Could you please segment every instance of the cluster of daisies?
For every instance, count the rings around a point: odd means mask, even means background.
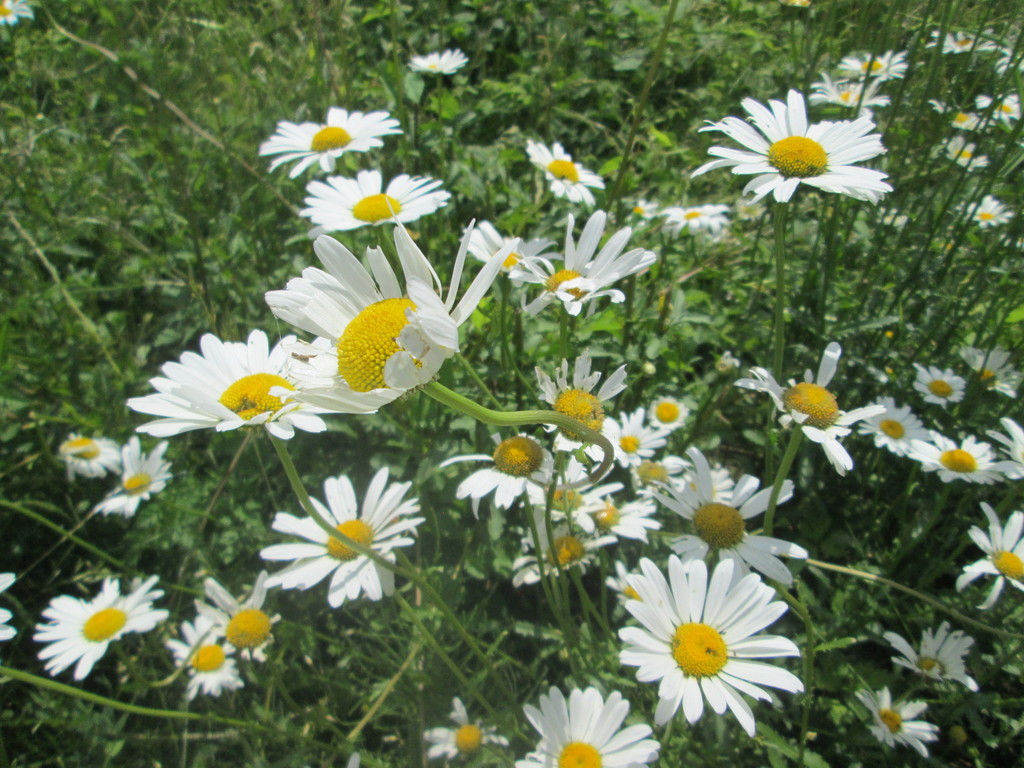
[[[889,51],[878,55],[868,54],[843,57],[838,66],[839,75],[835,80],[826,73],[821,73],[822,80],[812,84],[812,92],[809,98],[810,104],[830,104],[854,110],[855,116],[864,115],[871,116],[873,108],[887,106],[890,102],[890,96],[878,93],[885,82],[904,78],[907,69],[906,52]]]
[[[138,437],[133,435],[123,447],[113,440],[102,437],[87,437],[73,432],[58,448],[58,454],[65,464],[69,481],[78,477],[101,478],[111,474],[118,477],[117,485],[92,510],[93,514],[134,516],[140,504],[164,489],[171,477],[171,464],[163,459],[168,446],[167,442],[160,442],[148,453],[144,451]]]

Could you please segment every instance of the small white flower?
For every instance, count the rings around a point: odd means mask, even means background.
[[[264,662],[266,658],[263,650],[270,641],[272,625],[281,619],[279,615],[271,616],[262,610],[266,595],[266,585],[268,574],[264,569],[258,576],[249,597],[242,601],[236,600],[218,581],[208,577],[204,582],[205,594],[215,605],[196,600],[196,607],[199,614],[206,619],[217,636],[223,636],[232,647],[239,650],[243,658]]]
[[[955,111],[945,103],[931,98],[928,102],[935,111],[943,115],[947,115],[952,112],[951,121],[951,125],[955,128],[961,130],[975,130],[978,126],[980,122],[979,116],[975,113],[971,112]]]
[[[912,701],[894,705],[889,690],[885,687],[879,691],[859,690],[855,695],[870,712],[875,722],[870,727],[871,732],[884,744],[891,747],[900,744],[911,747],[924,757],[929,756],[925,742],[937,741],[938,737],[938,726],[924,721],[913,719],[927,709],[927,703],[920,701]]]
[[[638,199],[634,204],[631,210],[632,214],[640,217],[645,220],[650,220],[659,215],[659,208],[658,204],[644,199]]]
[[[730,208],[726,205],[707,204],[698,206],[686,207],[672,207],[664,209],[660,215],[665,218],[664,229],[668,234],[678,237],[684,230],[693,233],[704,232],[713,237],[718,236],[729,223],[728,215]]]
[[[0,25],[14,26],[22,19],[30,19],[34,18],[34,11],[28,3],[24,0],[3,0],[0,3]]]
[[[853,55],[843,58],[838,66],[839,70],[845,74],[855,77],[874,77],[881,81],[903,78],[907,69],[906,52],[888,51],[880,55],[866,54],[861,56]]]
[[[1010,208],[991,195],[985,195],[980,202],[971,207],[970,214],[971,218],[983,229],[1008,223],[1013,218],[1014,214]]]
[[[59,456],[66,463],[68,481],[80,476],[93,478],[102,477],[109,473],[118,473],[121,468],[121,450],[115,441],[104,438],[89,438],[72,432],[58,449]]]
[[[300,211],[300,215],[307,217],[318,226],[312,232],[317,234],[336,231],[346,231],[370,225],[381,225],[394,222],[409,223],[434,212],[448,203],[451,194],[439,188],[442,182],[428,177],[414,177],[404,174],[394,177],[388,184],[386,190],[382,190],[383,180],[380,171],[362,169],[355,179],[338,176],[327,177],[325,181],[312,181],[307,186],[308,196],[304,201],[308,207]]]
[[[988,388],[1012,398],[1017,396],[1016,389],[1021,379],[1021,373],[1010,366],[1010,354],[999,347],[995,347],[988,352],[978,348],[967,346],[960,349],[960,355],[972,370],[976,372],[980,381]]]
[[[987,535],[979,526],[972,526],[968,535],[984,553],[985,557],[964,567],[956,583],[957,590],[962,591],[975,580],[984,575],[995,576],[995,581],[986,599],[977,607],[982,610],[990,609],[997,601],[1007,581],[1019,590],[1024,591],[1024,540],[1021,535],[1024,530],[1024,512],[1014,511],[1005,526],[1001,525],[991,506],[982,501],[981,506],[989,524],[989,531]]]
[[[975,680],[966,673],[964,658],[974,643],[973,639],[960,630],[950,631],[950,623],[943,621],[936,631],[925,630],[922,636],[919,653],[901,636],[893,632],[887,632],[882,636],[903,656],[893,657],[893,663],[913,671],[926,679],[935,681],[952,680],[960,683],[972,691],[978,691],[978,686]]]
[[[641,496],[650,496],[653,491],[665,485],[675,485],[685,481],[683,475],[690,467],[690,463],[684,458],[673,455],[667,455],[655,460],[645,460],[635,467],[629,467],[634,489]]]
[[[642,407],[630,414],[623,414],[619,421],[609,420],[609,424],[612,428],[610,436],[613,442],[617,441],[622,454],[618,459],[622,467],[638,466],[642,460],[653,458],[656,449],[664,447],[672,430],[664,427],[650,427],[645,424],[646,410]]]
[[[497,446],[493,454],[473,454],[454,457],[446,460],[440,464],[442,468],[458,462],[469,461],[490,461],[492,466],[479,470],[462,481],[456,492],[456,498],[463,499],[468,497],[472,499],[474,515],[478,514],[479,500],[494,492],[494,504],[507,510],[530,487],[539,489],[551,482],[554,462],[551,453],[541,446],[534,438],[524,435],[517,435],[501,441],[496,434],[491,436]]]
[[[530,140],[527,144],[527,153],[530,161],[544,172],[554,196],[567,198],[572,203],[583,203],[589,206],[594,205],[595,199],[590,189],[604,189],[604,183],[600,176],[572,160],[572,156],[557,142],[549,148],[541,143]]]
[[[1013,93],[995,101],[993,112],[993,117],[1007,125],[1010,125],[1021,116],[1021,107],[1019,97]],[[981,95],[975,98],[976,107],[979,111],[983,111],[987,110],[993,106],[993,98],[985,95]]]
[[[468,63],[468,59],[460,49],[447,49],[442,52],[434,52],[421,56],[413,56],[408,65],[411,70],[418,72],[449,75],[453,74]]]
[[[864,114],[870,116],[872,108],[886,106],[890,103],[890,97],[885,95],[877,95],[883,81],[877,78],[869,80],[866,85],[861,81],[850,81],[842,79],[834,81],[826,74],[822,73],[823,81],[812,83],[812,92],[808,99],[811,104],[833,104],[857,110],[857,114]]]
[[[1024,479],[1024,430],[1015,420],[1005,417],[1000,421],[1008,434],[1003,434],[990,429],[987,433],[989,436],[1003,445],[1007,457],[1010,461],[1005,462],[1005,472],[1010,479]]]
[[[489,262],[500,250],[508,253],[502,264],[503,271],[509,271],[522,260],[545,259],[547,251],[554,241],[546,239],[523,240],[502,236],[489,221],[480,221],[473,227],[469,238],[468,253],[484,263]]]
[[[587,566],[593,562],[597,549],[613,544],[618,540],[613,535],[579,535],[570,532],[568,527],[562,524],[553,529],[553,540],[548,534],[542,509],[537,508],[533,513],[540,543],[540,551],[545,563],[544,572],[549,575],[563,573],[571,569],[586,570]],[[540,581],[541,572],[531,533],[522,540],[522,550],[524,554],[513,561],[512,566],[514,574],[512,583],[514,587],[534,584]]]
[[[886,410],[866,419],[857,426],[860,434],[873,436],[876,447],[884,448],[899,456],[905,456],[910,449],[910,441],[915,439],[926,440],[930,439],[930,434],[919,418],[914,415],[908,406],[898,407],[893,398],[883,397],[878,404]]]
[[[244,684],[238,671],[235,659],[231,657],[235,649],[229,645],[216,642],[219,636],[213,623],[208,617],[200,615],[194,623],[185,621],[181,625],[182,640],[168,640],[165,646],[171,651],[178,666],[188,665],[189,679],[186,698],[191,702],[200,691],[205,695],[218,696],[225,690],[229,691],[241,688]]]
[[[133,517],[140,503],[148,499],[155,493],[162,491],[171,477],[171,464],[162,459],[168,445],[167,441],[160,442],[148,455],[143,453],[138,436],[133,436],[121,450],[122,475],[119,485],[102,501],[93,508],[95,512],[106,515],[117,513],[125,517]]]
[[[989,163],[989,159],[985,156],[976,154],[976,144],[967,142],[962,136],[956,136],[951,139],[946,146],[945,151],[949,159],[964,167],[976,170],[987,167]]]
[[[12,639],[16,634],[16,630],[6,623],[12,619],[12,613],[8,610],[4,609],[0,609],[0,641],[6,641]],[[15,575],[12,573],[0,573],[0,593],[5,592],[15,581]]]
[[[508,740],[495,732],[495,727],[482,727],[479,721],[470,722],[465,704],[456,696],[452,701],[453,708],[449,718],[458,726],[457,728],[439,727],[428,729],[424,734],[424,739],[431,745],[427,752],[427,759],[443,758],[450,760],[461,757],[469,758],[478,752],[483,745],[488,744],[504,747],[508,746]]]
[[[932,48],[938,46],[941,38],[942,54],[956,54],[972,52],[989,52],[999,50],[998,45],[990,39],[975,36],[961,32],[954,32],[946,33],[944,37],[940,30],[932,30],[931,38],[926,47]],[[993,30],[986,30],[986,35],[991,35]]]
[[[933,366],[925,367],[917,363],[913,363],[917,373],[913,388],[924,396],[924,401],[945,406],[950,403],[956,403],[963,399],[966,387],[966,381],[953,373],[951,369],[943,369]]]
[[[961,480],[972,483],[990,484],[1005,480],[1005,471],[1012,468],[1009,462],[997,462],[989,444],[977,441],[973,436],[966,437],[960,445],[935,431],[930,431],[931,441],[913,440],[907,455],[911,460],[920,461],[925,472],[937,471],[942,482]]]
[[[650,424],[655,427],[671,430],[679,429],[690,414],[690,409],[675,398],[664,396],[654,399],[647,413]]]

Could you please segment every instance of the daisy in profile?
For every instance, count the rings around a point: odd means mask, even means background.
[[[119,514],[125,517],[133,517],[140,503],[147,500],[155,493],[162,491],[171,477],[171,464],[162,459],[169,444],[165,441],[159,443],[150,454],[143,453],[138,436],[133,436],[121,450],[122,475],[119,485],[102,501],[94,507],[94,512],[106,515]]]
[[[22,19],[30,19],[34,18],[34,12],[30,5],[24,0],[0,0],[0,25],[14,26]]]
[[[590,517],[595,532],[644,542],[648,541],[648,531],[661,530],[661,523],[653,517],[656,511],[656,505],[652,499],[642,498],[619,505],[609,498],[604,500],[601,507],[591,510]]]
[[[337,158],[346,152],[363,152],[383,146],[381,136],[398,134],[402,133],[398,122],[385,111],[378,111],[366,114],[333,107],[328,110],[324,124],[305,122],[298,124],[287,121],[278,122],[276,133],[260,145],[259,152],[261,156],[279,155],[271,161],[270,172],[284,164],[297,161],[289,173],[289,178],[295,178],[312,165],[318,164],[324,173],[334,172]]]
[[[879,133],[869,133],[876,127],[870,117],[862,116],[854,121],[808,123],[803,94],[790,89],[786,102],[771,100],[768,107],[751,98],[744,99],[742,105],[755,125],[731,116],[703,127],[701,131],[721,131],[747,149],[713,146],[707,152],[718,159],[702,165],[690,175],[698,176],[717,168],[733,167],[733,174],[758,174],[744,187],[744,194],[753,194],[753,203],[771,193],[777,202],[788,202],[800,184],[805,183],[827,192],[841,193],[876,204],[884,193],[892,191],[892,187],[883,181],[888,174],[854,165],[885,152]]]
[[[893,398],[885,397],[879,400],[878,404],[885,410],[866,419],[858,425],[858,433],[873,436],[876,447],[883,448],[899,456],[906,456],[911,447],[910,441],[915,439],[926,440],[930,439],[930,434],[919,418],[914,415],[908,406],[897,406]]]
[[[73,678],[79,681],[88,676],[95,663],[105,655],[110,643],[129,633],[150,631],[169,616],[167,610],[153,608],[153,601],[163,596],[163,590],[152,589],[158,580],[157,575],[144,580],[134,579],[129,594],[121,595],[119,580],[110,578],[104,580],[99,594],[90,601],[68,596],[60,596],[52,599],[42,615],[49,622],[37,626],[33,639],[47,645],[37,655],[44,661],[46,672],[53,677],[74,664]]]
[[[638,768],[656,761],[660,750],[659,742],[650,738],[653,729],[643,723],[621,728],[631,707],[619,692],[612,692],[606,700],[596,688],[575,689],[570,692],[568,702],[559,689],[551,687],[548,694],[541,694],[539,709],[530,705],[524,707],[525,715],[541,738],[534,751],[515,763],[515,768],[598,768],[602,766]]]
[[[944,35],[938,30],[932,30],[931,38],[926,47],[935,47],[941,43],[943,54],[956,54],[972,52],[986,52],[998,50],[998,45],[991,40],[984,37],[978,37],[961,32],[951,32]],[[986,34],[991,35],[992,30],[986,30]]]
[[[654,427],[673,431],[681,427],[690,414],[689,408],[673,397],[663,396],[653,400],[647,412],[649,423]]]
[[[677,237],[684,231],[694,234],[702,232],[716,238],[729,223],[729,206],[712,204],[688,207],[672,207],[664,209],[660,214],[665,220],[663,227],[666,232],[672,236]]]
[[[853,460],[838,440],[850,433],[852,424],[883,412],[884,408],[879,405],[871,405],[848,411],[840,410],[835,395],[826,388],[834,376],[842,350],[838,343],[832,341],[824,351],[816,376],[809,370],[805,371],[805,381],[798,383],[791,379],[789,388],[783,389],[766,369],[754,368],[750,371],[754,378],[736,380],[736,386],[768,393],[782,415],[780,421],[785,427],[794,422],[801,428],[805,436],[822,446],[830,462],[841,476],[853,467]]]
[[[362,595],[375,601],[394,592],[394,573],[353,549],[339,539],[329,535],[310,517],[299,518],[284,512],[277,512],[272,526],[274,530],[306,540],[305,542],[273,545],[262,549],[261,557],[268,561],[295,561],[266,580],[264,587],[307,590],[331,575],[328,589],[328,602],[333,609]],[[373,476],[360,509],[351,483],[345,475],[327,479],[324,484],[326,506],[314,497],[311,502],[321,516],[342,534],[390,562],[395,562],[394,549],[414,544],[414,539],[409,536],[425,518],[409,516],[420,511],[418,499],[403,499],[411,486],[409,482],[388,484],[389,469],[383,467]]]
[[[1021,117],[1021,107],[1019,97],[1014,94],[1009,94],[1001,99],[995,100],[991,97],[983,95],[976,97],[975,102],[976,106],[979,111],[985,111],[992,107],[994,100],[996,105],[993,110],[993,117],[1008,126]]]
[[[970,217],[983,229],[1008,223],[1014,214],[1007,206],[991,195],[987,195],[978,203],[971,208]]]
[[[986,156],[976,154],[976,145],[971,142],[966,142],[962,136],[957,136],[950,139],[945,149],[948,158],[960,165],[974,170],[978,170],[988,166],[989,160]]]
[[[838,67],[841,72],[853,77],[873,77],[881,81],[896,79],[902,79],[905,75],[907,67],[906,58],[906,52],[888,51],[879,55],[868,54],[847,56],[840,61]]]
[[[572,533],[567,525],[556,525],[553,530],[554,537],[549,537],[542,508],[534,508],[534,521],[540,543],[540,551],[545,563],[544,573],[556,575],[574,569],[585,571],[595,558],[597,549],[616,543],[617,539],[614,535],[588,535],[578,530]],[[514,587],[535,584],[541,580],[541,570],[531,534],[522,539],[522,550],[524,554],[514,560],[512,566],[514,573],[512,583]]]
[[[66,465],[68,481],[78,476],[94,478],[104,476],[109,473],[118,473],[121,468],[121,450],[115,441],[104,438],[88,438],[72,432],[59,447],[58,454]]]
[[[527,144],[527,154],[531,162],[544,172],[554,197],[564,197],[574,203],[583,203],[589,206],[594,205],[595,199],[590,189],[604,189],[604,183],[600,176],[572,160],[572,156],[565,151],[561,144],[556,142],[549,148],[543,144],[530,140]]]
[[[1010,366],[1010,354],[997,346],[989,351],[967,346],[960,349],[960,355],[971,369],[977,373],[979,379],[986,387],[1012,398],[1016,397],[1016,388],[1019,384],[1021,379],[1021,373]]]
[[[500,441],[496,434],[491,436],[497,446],[492,454],[472,454],[454,457],[441,463],[442,468],[458,462],[471,461],[489,461],[491,465],[475,472],[460,483],[456,492],[456,498],[463,499],[468,497],[472,499],[474,515],[478,514],[479,500],[494,492],[494,504],[508,510],[530,485],[538,489],[549,484],[552,478],[554,462],[551,454],[534,438],[524,435],[517,435]]]
[[[742,693],[767,702],[772,697],[759,686],[764,685],[796,693],[803,692],[803,683],[789,671],[758,660],[800,655],[795,643],[781,636],[755,634],[781,617],[787,609],[786,603],[772,600],[776,593],[752,573],[735,580],[735,561],[721,560],[710,576],[702,559],[683,564],[674,554],[668,559],[668,579],[649,558],[640,560],[641,574],[626,577],[640,599],[627,601],[625,607],[643,626],[622,628],[618,635],[626,645],[619,655],[622,665],[638,667],[637,681],[649,683],[660,682],[655,720],[659,726],[669,721],[681,707],[688,722],[693,723],[702,717],[705,697],[717,715],[729,709],[749,736],[755,735],[755,719]]]
[[[617,440],[622,453],[618,460],[624,468],[637,465],[642,461],[653,457],[657,449],[664,447],[671,432],[668,428],[647,426],[646,422],[646,410],[642,407],[630,414],[623,414],[619,420],[608,420],[613,441]]]
[[[546,258],[546,253],[554,241],[547,239],[536,239],[528,241],[502,236],[490,222],[482,221],[471,228],[468,250],[470,255],[483,262],[488,262],[497,253],[504,250],[508,253],[502,265],[503,271],[509,271],[524,259],[530,260],[540,258]],[[513,249],[509,253],[508,248]]]
[[[591,313],[596,309],[595,300],[606,297],[615,304],[625,301],[625,293],[609,287],[626,277],[647,269],[657,258],[653,252],[636,247],[623,253],[632,233],[631,227],[624,227],[611,236],[598,251],[598,246],[605,230],[607,215],[604,211],[595,211],[586,223],[578,241],[573,241],[574,217],[569,214],[566,235],[564,261],[560,269],[546,259],[525,260],[516,265],[510,276],[513,281],[541,285],[544,290],[538,297],[524,307],[527,313],[535,315],[552,303],[559,301],[570,315],[578,316],[586,302]]]
[[[883,636],[901,656],[893,657],[893,663],[911,670],[926,679],[934,681],[952,680],[960,683],[972,691],[978,691],[978,686],[975,680],[966,673],[964,658],[974,643],[973,639],[960,630],[950,631],[950,623],[943,621],[935,632],[929,629],[922,634],[919,653],[904,638],[893,632],[886,632]]]
[[[890,96],[877,94],[883,81],[876,78],[868,81],[866,85],[863,81],[852,82],[844,79],[832,80],[828,74],[822,73],[823,80],[812,84],[812,92],[807,100],[812,104],[832,104],[857,110],[857,114],[865,114],[870,116],[872,108],[887,106],[890,102]]]
[[[452,700],[452,711],[449,716],[457,727],[439,727],[428,729],[424,734],[424,739],[431,745],[427,751],[427,759],[444,758],[449,761],[458,758],[468,759],[477,753],[481,747],[488,744],[503,747],[508,747],[508,740],[495,732],[495,728],[482,726],[479,721],[470,722],[466,708],[460,698],[456,697]]]
[[[948,404],[958,402],[963,399],[966,387],[966,381],[953,373],[951,369],[943,369],[933,366],[926,367],[914,362],[914,367],[917,372],[914,389],[924,395],[925,402],[935,403],[944,407]]]
[[[693,464],[695,483],[693,487],[688,484],[681,489],[667,488],[664,493],[654,492],[655,498],[673,512],[692,523],[696,535],[680,535],[669,540],[669,546],[686,562],[695,559],[704,559],[709,551],[716,553],[720,559],[736,560],[741,573],[749,567],[788,586],[794,578],[778,556],[806,559],[809,552],[796,545],[773,537],[746,533],[746,521],[764,513],[767,509],[772,489],[768,487],[758,492],[759,482],[754,476],[745,475],[737,482],[726,503],[716,494],[708,461],[697,448],[692,447],[686,452]],[[793,497],[793,483],[787,479],[782,486],[778,502],[783,503]]]
[[[638,199],[634,204],[631,210],[632,215],[639,216],[643,220],[648,221],[659,215],[660,211],[658,204],[644,199]]]
[[[290,400],[282,391],[294,391],[297,386],[286,370],[290,357],[286,350],[295,343],[295,336],[287,336],[270,349],[266,334],[261,329],[250,332],[247,343],[222,341],[212,334],[205,334],[200,340],[200,354],[185,352],[178,363],[170,362],[161,366],[164,376],[151,379],[150,384],[158,393],[127,400],[127,405],[135,411],[160,417],[139,427],[137,431],[159,437],[167,437],[198,429],[213,428],[217,431],[227,431],[245,427],[263,426],[273,437],[291,439],[296,428],[310,432],[321,432],[327,429],[316,408]]]
[[[920,720],[913,720],[927,708],[926,702],[916,701],[893,704],[889,690],[885,687],[879,691],[860,690],[855,693],[856,697],[870,712],[874,721],[870,728],[872,734],[887,746],[891,747],[899,744],[910,747],[924,757],[929,756],[925,742],[937,741],[939,729],[936,725]]]
[[[1005,526],[1001,525],[991,506],[982,501],[981,505],[990,529],[987,535],[979,526],[972,526],[968,535],[984,553],[985,557],[964,567],[956,583],[957,590],[961,591],[981,576],[994,576],[995,580],[985,600],[977,607],[981,610],[987,610],[996,603],[1007,581],[1019,590],[1024,591],[1024,540],[1021,535],[1024,530],[1024,512],[1014,511]]]
[[[412,71],[434,74],[452,75],[468,63],[468,59],[460,49],[447,49],[442,52],[434,52],[421,56],[413,56],[408,65]]]
[[[308,196],[304,201],[308,207],[300,211],[300,215],[307,217],[318,227],[314,232],[346,231],[366,226],[397,222],[409,223],[434,212],[448,203],[451,194],[439,188],[442,182],[428,177],[413,177],[403,173],[388,182],[387,189],[382,191],[383,181],[380,171],[362,170],[352,179],[340,176],[330,176],[324,182],[314,181],[307,185]]]
[[[217,636],[223,636],[229,645],[238,650],[244,658],[263,662],[266,658],[263,650],[270,641],[272,627],[281,617],[271,616],[263,610],[266,593],[267,571],[260,571],[250,595],[243,601],[236,600],[217,580],[208,577],[204,582],[204,592],[213,605],[197,600],[196,607],[199,614],[206,621]]]
[[[6,641],[12,639],[16,634],[16,630],[6,623],[12,619],[12,613],[8,610],[4,609],[0,609],[0,641]],[[0,573],[0,593],[5,592],[15,581],[15,575],[12,573]]]
[[[394,229],[395,245],[405,278],[404,288],[380,248],[366,248],[367,270],[345,246],[325,235],[316,240],[313,247],[326,269],[307,268],[301,277],[290,280],[286,289],[266,293],[267,302],[275,316],[319,337],[312,344],[295,344],[291,371],[299,388],[295,399],[336,413],[369,413],[435,378],[442,363],[459,349],[459,327],[468,319],[492,283],[514,245],[504,247],[480,271],[457,305],[456,301],[470,238],[464,237],[453,268],[453,278],[446,298],[442,300],[439,277],[402,225]]]
[[[244,685],[233,657],[234,650],[230,645],[218,643],[216,629],[210,619],[202,615],[193,623],[185,621],[180,627],[183,640],[171,640],[166,642],[166,646],[173,654],[176,664],[180,667],[187,665],[190,678],[187,689],[187,699],[191,702],[200,691],[205,695],[218,696],[224,691],[240,689]]]
[[[1005,417],[1000,420],[1007,434],[1003,434],[990,429],[987,434],[1002,445],[1008,461],[1004,463],[1006,475],[1012,479],[1024,479],[1024,430],[1015,420]]]
[[[991,484],[1005,480],[1005,470],[1011,469],[1009,462],[996,461],[990,444],[978,441],[972,436],[965,437],[959,445],[954,441],[934,431],[930,431],[930,441],[912,439],[910,449],[907,454],[908,458],[921,462],[924,471],[929,472],[937,471],[940,479],[944,482],[951,482],[957,480],[981,484]]]
[[[672,455],[666,455],[654,460],[642,460],[639,465],[631,468],[631,475],[635,491],[644,496],[648,496],[654,491],[665,485],[673,485],[684,481],[684,474],[690,467],[689,462],[681,457]]]

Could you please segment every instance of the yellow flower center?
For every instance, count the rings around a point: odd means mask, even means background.
[[[633,211],[634,214],[639,215],[643,215],[645,211],[646,210],[642,207],[638,205],[639,206],[634,206]]]
[[[460,727],[455,734],[455,743],[459,752],[463,754],[470,754],[476,752],[480,747],[482,743],[482,734],[481,730],[478,726],[471,724],[467,724]]]
[[[272,622],[268,615],[259,609],[246,609],[240,611],[233,616],[226,627],[226,641],[237,648],[253,648],[263,644],[270,635]]]
[[[556,489],[551,500],[554,508],[564,512],[570,512],[580,507],[583,502],[583,497],[581,493],[571,489]]]
[[[570,535],[556,538],[549,554],[550,558],[554,563],[556,559],[559,564],[566,566],[579,561],[585,556],[585,548],[577,537]]]
[[[962,112],[958,112],[953,120],[954,124],[961,124],[970,122],[970,115]]]
[[[982,212],[978,214],[978,219],[982,221],[990,221],[995,218],[994,214],[989,212]]]
[[[767,157],[769,163],[773,166],[786,178],[806,178],[821,175],[827,170],[828,162],[828,156],[821,144],[814,140],[800,136],[791,136],[774,142],[769,149]]]
[[[571,742],[562,749],[558,762],[558,768],[602,768],[602,759],[598,750],[589,744],[582,742]]]
[[[70,440],[64,442],[59,449],[61,453],[88,460],[95,459],[100,453],[100,449],[95,440],[88,438],[81,437]]]
[[[84,623],[82,633],[86,640],[93,642],[102,642],[108,640],[120,630],[126,623],[127,615],[124,611],[117,608],[109,607],[96,612]]]
[[[311,143],[311,150],[315,152],[325,152],[334,149],[339,149],[344,147],[352,141],[352,137],[345,129],[335,126],[326,126],[318,131],[313,137]]]
[[[1001,574],[1011,579],[1019,581],[1024,579],[1024,561],[1018,556],[1012,552],[1008,551],[999,551],[993,555],[993,563]]]
[[[398,200],[386,194],[380,193],[365,197],[353,206],[352,213],[355,218],[364,221],[374,223],[390,219],[401,212],[402,208]]]
[[[259,414],[278,411],[284,404],[279,397],[270,395],[269,390],[273,387],[281,387],[292,391],[296,388],[283,378],[274,374],[260,373],[243,377],[230,385],[220,397],[219,402],[245,420],[249,420]]]
[[[621,515],[617,507],[609,501],[606,501],[604,508],[593,513],[594,522],[601,531],[609,531],[620,521]]]
[[[522,436],[518,436],[504,439],[496,449],[493,455],[495,468],[502,473],[516,477],[527,477],[538,470],[542,466],[543,456],[543,449],[537,441],[531,438]]]
[[[579,389],[568,389],[558,395],[554,404],[554,410],[575,419],[593,431],[600,431],[605,419],[605,414],[601,403],[594,395]],[[583,435],[573,430],[560,427],[561,431],[567,438],[580,441],[584,440]]]
[[[642,484],[647,485],[654,483],[664,483],[668,481],[669,475],[667,470],[663,464],[649,460],[645,460],[640,463],[636,470],[638,478]]]
[[[928,383],[927,387],[930,393],[938,397],[947,398],[953,393],[953,388],[946,380],[937,379]]]
[[[630,586],[626,586],[622,591],[623,595],[630,599],[635,600],[642,601],[642,600],[639,594],[634,588]]]
[[[867,62],[864,63],[861,68],[863,72],[869,72],[876,73],[880,71],[884,68],[884,64],[880,60],[875,60],[869,63]]]
[[[835,422],[839,415],[838,405],[835,396],[828,390],[821,386],[807,382],[801,382],[787,389],[783,395],[783,403],[790,409],[809,416],[803,423],[822,429],[829,427]]]
[[[703,212],[699,211],[691,211],[684,214],[683,218],[687,220],[692,220],[696,219],[701,218]]]
[[[980,380],[984,382],[991,387],[997,383],[995,370],[984,368],[980,371],[979,376]]]
[[[354,519],[337,525],[336,529],[345,536],[364,547],[368,547],[373,543],[374,536],[372,528],[362,520]],[[326,543],[327,553],[332,557],[341,561],[349,561],[358,557],[359,553],[335,537],[331,536]]]
[[[575,183],[579,183],[579,174],[576,166],[572,161],[564,160],[554,160],[546,166],[548,171],[558,179],[563,179]]]
[[[123,486],[124,490],[128,495],[133,496],[140,495],[144,493],[148,490],[152,480],[151,476],[145,473],[139,473],[130,477],[123,481]]]
[[[707,624],[690,622],[676,628],[672,642],[672,655],[682,671],[690,677],[707,677],[715,675],[724,667],[727,660],[727,647],[720,633]]]
[[[365,308],[348,324],[337,343],[338,372],[354,391],[361,392],[387,387],[384,378],[384,368],[388,359],[400,349],[396,339],[408,322],[406,310],[416,310],[416,305],[408,298],[390,298],[375,303]]]
[[[941,665],[936,658],[925,657],[921,657],[918,661],[917,665],[922,671],[929,672],[939,666],[941,672]]]
[[[5,3],[0,3],[0,17],[5,17],[13,14],[13,8],[8,7]]]
[[[903,437],[905,433],[905,429],[900,421],[889,419],[885,419],[880,422],[879,427],[884,434],[895,439],[899,439]]]
[[[693,520],[695,529],[700,538],[712,547],[718,549],[734,547],[742,541],[745,534],[744,520],[737,509],[714,501],[701,507],[695,512]]]
[[[625,453],[635,453],[640,446],[640,440],[635,436],[627,435],[620,438],[620,446]]]
[[[551,275],[545,282],[545,286],[547,290],[553,292],[557,291],[562,284],[568,281],[581,277],[582,275],[574,270],[562,269]],[[578,288],[572,288],[567,291],[578,299],[582,298],[587,292]]]
[[[654,412],[655,418],[662,423],[670,423],[676,421],[680,414],[680,408],[676,403],[669,401],[663,401],[656,406]]]
[[[880,709],[879,718],[892,735],[898,733],[902,730],[902,717],[896,712],[891,709]]]
[[[1000,106],[1000,110],[1005,114],[1011,114],[1015,111],[1012,105],[1004,104]]]
[[[961,449],[954,449],[943,452],[939,458],[941,464],[948,470],[959,473],[968,473],[976,471],[978,467],[975,457],[970,453]]]
[[[221,668],[226,660],[226,655],[222,647],[217,644],[208,644],[200,647],[191,660],[191,665],[195,668],[197,672],[212,672]]]
[[[520,255],[515,252],[511,252],[502,263],[503,268],[509,269],[517,264],[520,260]]]

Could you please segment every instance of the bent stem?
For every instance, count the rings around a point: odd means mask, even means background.
[[[775,513],[782,487],[790,469],[803,436],[802,428],[795,427],[792,434],[784,456],[776,474],[765,515],[763,529],[764,535],[771,536],[773,532],[773,526]]]

